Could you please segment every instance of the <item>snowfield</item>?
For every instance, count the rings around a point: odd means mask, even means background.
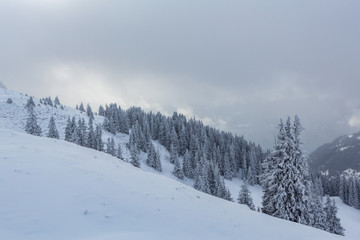
[[[109,155],[59,140],[37,137],[8,130],[0,129],[0,151],[1,155],[0,168],[0,239],[164,239],[290,239],[343,239],[341,237],[316,229],[274,218],[250,210],[245,206],[223,200],[200,192],[190,187],[161,175],[144,171]]]
[[[194,180],[186,179],[180,181],[171,173],[174,165],[169,162],[169,153],[161,144],[154,142],[160,153],[163,172],[159,173],[145,164],[146,154],[141,155],[141,170],[110,155],[60,140],[32,136],[24,133],[24,126],[28,115],[24,106],[29,97],[13,91],[0,88],[0,239],[106,239],[290,239],[358,239],[360,235],[360,211],[345,205],[337,197],[336,200],[346,237],[336,236],[320,230],[278,219],[250,210],[245,206],[223,200],[203,193],[193,189]],[[87,114],[68,107],[61,109],[39,104],[39,100],[34,98],[37,119],[45,135],[50,117],[54,115],[60,138],[64,139],[64,130],[68,116],[82,117],[88,122]],[[129,152],[125,146],[129,139],[127,134],[114,135],[104,132],[103,137],[104,143],[108,137],[114,137],[116,144],[121,144],[125,161],[130,158]],[[242,181],[238,179],[224,181],[232,193],[232,198],[236,201]],[[254,185],[250,189],[256,208],[261,206],[262,188]],[[95,115],[95,123],[99,124],[103,122],[103,117]],[[5,103],[9,97],[13,100],[12,104]]]

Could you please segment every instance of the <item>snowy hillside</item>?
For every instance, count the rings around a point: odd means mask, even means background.
[[[0,239],[47,239],[55,235],[60,239],[102,239],[144,239],[146,235],[148,239],[236,239],[244,230],[250,239],[263,239],[265,235],[278,239],[280,230],[285,226],[289,230],[281,236],[285,237],[296,232],[300,239],[307,237],[319,239],[337,239],[338,237],[326,234],[325,232],[273,218],[250,210],[246,207],[199,192],[192,188],[194,181],[190,179],[179,180],[172,173],[174,165],[169,162],[169,152],[155,140],[153,143],[159,151],[163,171],[160,173],[145,164],[146,153],[140,155],[141,169],[136,168],[129,164],[130,154],[125,144],[129,141],[129,135],[118,133],[114,135],[104,131],[103,141],[112,136],[116,143],[121,145],[125,162],[106,154],[75,145],[66,141],[35,137],[24,134],[24,126],[28,115],[25,105],[30,97],[13,91],[0,88],[0,165],[0,190],[0,196],[7,196],[0,200],[0,215],[5,216],[0,224]],[[60,139],[64,139],[65,126],[68,117],[84,118],[88,122],[87,113],[68,107],[62,109],[40,104],[38,99],[34,99],[36,114],[44,135],[47,131],[50,115],[54,116],[60,135]],[[356,239],[360,234],[360,212],[356,210],[350,211],[346,205],[338,202],[340,216],[346,231],[346,237]],[[243,181],[236,178],[231,181],[225,181],[235,201]],[[261,206],[262,188],[256,185],[250,188],[256,208]],[[104,117],[95,116],[95,124],[103,123]],[[6,103],[10,97],[13,103]],[[264,229],[259,233],[258,228]]]
[[[59,140],[37,137],[8,130],[0,129],[0,217],[0,239],[159,239],[290,239],[343,239],[343,237],[330,234],[323,231],[274,218],[250,210],[245,206],[223,200],[197,191],[192,188],[154,173],[148,173],[109,155]]]

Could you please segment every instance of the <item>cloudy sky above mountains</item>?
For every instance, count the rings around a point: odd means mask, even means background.
[[[86,0],[1,0],[0,5],[0,71],[1,81],[9,88],[40,97],[58,95],[64,103],[73,106],[81,101],[91,103],[96,110],[100,103],[116,102],[125,108],[134,105],[150,110],[171,114],[176,111],[201,119],[207,124],[245,136],[267,147],[271,148],[279,119],[298,114],[302,120],[305,130],[304,134],[305,148],[310,151],[335,137],[360,130],[360,2],[356,0],[274,1],[210,1],[206,0],[188,1]]]

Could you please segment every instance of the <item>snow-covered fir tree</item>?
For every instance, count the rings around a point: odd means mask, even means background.
[[[95,149],[95,134],[93,125],[93,121],[92,118],[90,118],[88,123],[87,140],[87,147],[90,148]]]
[[[82,101],[79,107],[79,109],[81,112],[85,112],[85,109],[83,104]]]
[[[100,151],[104,151],[104,144],[102,140],[102,130],[100,125],[96,125],[95,136],[94,141],[95,139],[94,144],[94,146],[96,150]]]
[[[178,158],[176,149],[172,143],[170,146],[170,163],[174,164],[177,158]]]
[[[26,107],[28,109],[30,109],[35,107],[35,103],[34,102],[33,97],[31,97],[27,100]]]
[[[337,208],[334,200],[331,200],[329,196],[328,197],[327,195],[324,209],[326,214],[326,231],[328,231],[328,232],[340,235],[344,235],[344,229],[341,225],[340,220],[337,216]]]
[[[310,195],[310,184],[308,179],[309,175],[307,161],[307,156],[302,153],[300,135],[302,129],[299,118],[296,115],[293,127],[289,117],[285,125],[280,120],[279,129],[279,133],[276,139],[274,150],[266,160],[264,164],[264,175],[263,182],[264,192],[262,204],[263,204],[262,212],[267,214],[273,216],[291,221],[306,224],[310,223],[309,199]]]
[[[35,114],[35,111],[31,104],[29,104],[28,113],[29,114],[26,122],[25,129],[26,133],[28,133],[37,136],[41,136],[42,131],[40,126],[39,126],[37,122],[37,118]]]
[[[94,115],[91,107],[88,103],[87,106],[86,112],[88,116],[90,119],[94,119]]]
[[[98,115],[101,116],[105,116],[105,110],[103,106],[101,105],[100,104],[98,111]]]
[[[324,209],[322,198],[322,189],[321,184],[318,179],[320,178],[316,177],[312,186],[312,188],[309,206],[310,220],[310,221],[309,225],[319,229],[326,230],[327,230],[326,221],[326,213]]]
[[[59,100],[58,96],[56,96],[54,101],[55,107],[57,105],[61,105]]]
[[[109,138],[107,139],[106,148],[107,146],[106,150],[106,154],[107,153],[113,156],[117,156],[116,155],[115,143],[114,138]]]
[[[253,203],[253,199],[252,199],[250,190],[249,190],[247,181],[244,181],[241,187],[239,194],[238,199],[237,198],[239,204],[244,204],[248,206],[251,210],[255,210],[255,207]]]
[[[162,171],[161,163],[159,155],[156,150],[154,145],[151,143],[149,146],[147,153],[147,157],[146,161],[147,165],[151,167],[160,172]]]
[[[119,142],[116,152],[116,157],[119,158],[119,159],[124,161],[125,160],[122,153],[122,149],[120,144]]]
[[[130,153],[130,160],[131,158],[130,162],[133,166],[138,167],[140,167],[139,151],[136,146],[137,145],[131,144],[130,145],[130,149],[129,147]]]
[[[59,135],[58,131],[56,127],[55,121],[53,116],[53,114],[50,118],[48,126],[48,130],[47,137],[52,138],[59,139]]]
[[[173,172],[172,172],[174,175],[175,176],[179,179],[184,179],[184,175],[182,167],[178,157],[176,157],[175,160]]]

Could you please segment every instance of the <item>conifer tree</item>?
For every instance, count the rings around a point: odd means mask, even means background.
[[[90,119],[94,119],[94,115],[92,110],[89,104],[87,104],[87,109],[86,110],[87,114]]]
[[[332,202],[329,196],[328,197],[327,195],[324,209],[326,214],[326,227],[328,232],[340,235],[344,235],[344,229],[341,225],[340,220],[337,216],[337,209],[334,199]]]
[[[254,149],[252,149],[250,150],[249,159],[249,165],[247,173],[247,179],[248,183],[252,186],[256,184],[257,183],[256,164],[256,158],[255,154]]]
[[[29,107],[28,109],[29,115],[26,122],[25,129],[26,133],[31,134],[37,136],[41,136],[41,132],[42,132],[40,127],[37,122],[37,118],[34,111],[33,107]]]
[[[119,130],[120,132],[125,134],[129,134],[129,126],[128,119],[125,112],[120,108],[119,111]]]
[[[251,210],[255,210],[255,206],[254,206],[250,191],[249,192],[247,181],[244,181],[241,187],[241,189],[239,193],[238,199],[237,199],[239,204],[244,204],[248,206]]]
[[[246,180],[247,179],[248,171],[247,171],[248,169],[246,149],[243,143],[241,150],[242,162],[241,178],[242,180]]]
[[[160,156],[157,150],[155,150],[155,146],[151,143],[148,148],[147,153],[148,154],[146,162],[148,166],[149,166],[160,172],[162,171],[161,163],[160,158]]]
[[[99,151],[104,151],[104,145],[102,139],[102,130],[100,125],[96,125],[95,136],[95,149]]]
[[[79,107],[79,109],[81,112],[85,112],[85,109],[83,104],[82,101]]]
[[[86,146],[87,144],[87,138],[86,140],[87,133],[86,129],[87,129],[85,122],[86,121],[82,118],[78,120],[78,138],[79,136],[78,144],[81,146]]]
[[[356,178],[352,177],[349,180],[349,187],[348,204],[351,206],[355,208],[359,208],[359,197],[357,188],[355,179]]]
[[[225,179],[229,179],[230,180],[232,179],[232,175],[230,162],[229,155],[228,153],[225,153],[224,160],[224,164],[223,175]]]
[[[196,177],[194,185],[194,188],[198,190],[206,193],[210,193],[209,185],[208,180],[208,164],[206,161],[205,163],[202,157],[201,159],[198,163],[197,161],[196,173]]]
[[[71,135],[72,135],[71,130],[71,124],[70,115],[67,120],[67,121],[65,129],[65,141],[70,141]]]
[[[179,179],[184,179],[184,174],[180,163],[179,158],[176,158],[175,161],[174,169],[173,170],[173,174]]]
[[[105,110],[103,106],[101,105],[100,104],[98,111],[98,115],[101,116],[105,116]]]
[[[156,166],[156,162],[155,164],[156,158],[156,152],[155,148],[153,144],[149,145],[149,147],[147,151],[147,159],[146,161],[147,165],[153,168],[157,167]]]
[[[175,127],[173,126],[171,131],[170,140],[171,141],[170,145],[171,143],[170,148],[171,146],[172,145],[174,149],[173,150],[175,151],[176,155],[179,153],[179,145],[178,136],[176,132]]]
[[[184,176],[188,177],[189,178],[193,177],[192,176],[191,166],[190,161],[190,154],[188,150],[186,150],[186,151],[183,158],[183,170]]]
[[[184,155],[186,152],[187,148],[186,131],[184,126],[183,124],[179,133],[179,153],[180,155]]]
[[[288,118],[285,125],[280,120],[279,131],[275,145],[274,150],[266,160],[264,164],[265,169],[263,182],[264,190],[262,211],[266,214],[307,225],[310,221],[309,210],[309,198],[310,194],[308,178],[309,176],[307,164],[307,157],[302,153],[301,142],[299,136],[302,129],[298,118],[296,115],[293,128],[291,124],[290,118]]]
[[[52,138],[59,139],[59,135],[58,131],[56,127],[55,121],[53,115],[52,115],[49,122],[48,128],[48,132],[47,137]]]
[[[134,166],[140,168],[140,164],[139,153],[138,148],[137,150],[136,145],[130,144],[130,156],[131,160],[130,163]]]
[[[54,101],[55,107],[57,105],[61,105],[59,100],[58,96],[56,96]]]
[[[29,109],[33,109],[35,106],[35,104],[33,100],[33,97],[30,97],[27,102],[26,105],[26,107],[29,111]]]
[[[309,225],[316,228],[324,230],[327,230],[326,223],[326,215],[325,211],[323,207],[322,196],[320,196],[316,190],[316,186],[315,188],[312,192],[310,202],[309,212],[310,214],[310,220]]]
[[[170,147],[170,163],[173,163],[173,165],[178,157],[177,156],[176,150],[173,144],[171,144]]]
[[[72,134],[70,140],[70,142],[80,145],[81,138],[80,133],[81,135],[78,125],[76,125],[76,122],[73,126],[73,129]]]
[[[107,146],[106,153],[107,153],[113,156],[116,156],[115,143],[113,138],[108,138],[107,141]]]
[[[160,156],[159,149],[157,149],[156,152],[155,165],[155,169],[160,172],[162,172],[162,168]]]
[[[341,198],[343,202],[346,203],[347,203],[346,200],[346,180],[344,176],[341,176],[340,183],[339,192],[338,196],[339,194],[340,200]]]
[[[116,157],[119,158],[119,159],[124,161],[124,159],[122,153],[122,149],[120,144],[119,142],[116,153]]]
[[[93,126],[93,121],[90,117],[88,124],[87,142],[87,147],[90,148],[95,149],[95,134]]]

